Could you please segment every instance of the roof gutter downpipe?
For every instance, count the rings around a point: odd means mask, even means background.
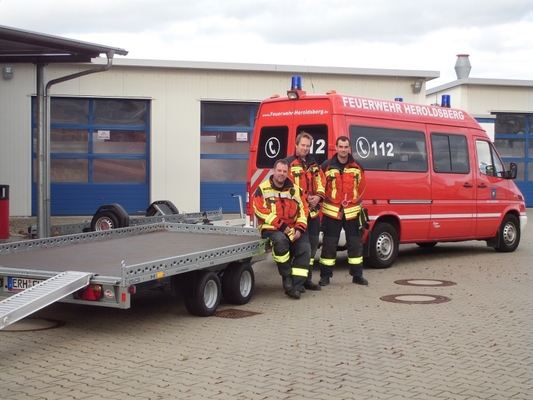
[[[43,88],[44,78],[44,64],[37,64],[37,85],[38,139],[37,169],[38,169],[37,233],[39,238],[45,238],[50,236],[50,223],[51,211],[50,188],[50,124],[51,120],[50,115],[50,89],[53,85],[87,75],[102,72],[110,69],[115,52],[111,50],[106,53],[107,59],[106,65],[65,76],[49,81]]]

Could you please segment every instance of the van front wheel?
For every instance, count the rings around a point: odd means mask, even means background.
[[[495,247],[495,250],[499,252],[513,252],[518,247],[520,240],[520,230],[519,221],[517,217],[511,214],[507,214],[504,218],[498,232],[499,237],[498,243],[498,247]]]
[[[398,252],[399,245],[398,234],[394,227],[388,223],[381,222],[374,225],[371,232],[369,247],[369,256],[364,263],[369,267],[378,269],[389,268],[395,262]]]

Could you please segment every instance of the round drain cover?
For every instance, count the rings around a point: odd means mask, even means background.
[[[36,318],[25,318],[14,323],[1,330],[0,332],[10,332],[29,331],[33,331],[49,329],[57,328],[63,326],[65,323],[62,321],[46,319]]]
[[[452,286],[457,284],[451,281],[442,280],[426,279],[405,279],[399,280],[393,282],[400,285],[415,286],[420,286],[437,287]]]
[[[395,295],[388,295],[380,297],[381,300],[389,302],[408,304],[436,304],[451,301],[451,299],[447,297],[438,295],[418,294],[399,294]]]

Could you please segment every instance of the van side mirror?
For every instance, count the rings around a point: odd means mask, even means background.
[[[511,162],[510,165],[510,167],[508,171],[506,171],[506,179],[516,179],[517,175],[517,164],[513,162]]]
[[[494,176],[494,166],[492,165],[486,165],[485,168],[485,174],[490,176]]]

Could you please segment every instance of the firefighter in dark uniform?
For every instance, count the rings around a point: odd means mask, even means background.
[[[340,233],[343,227],[345,231],[348,255],[349,273],[353,277],[351,282],[362,285],[368,285],[368,281],[363,277],[362,234],[363,229],[360,229],[366,222],[364,213],[361,204],[362,193],[366,186],[363,168],[356,162],[350,152],[351,148],[349,138],[341,135],[336,142],[336,153],[333,157],[322,164],[322,168],[326,177],[325,194],[322,210],[322,221],[323,241],[320,262],[321,279],[318,283],[322,286],[328,285],[333,274],[333,267],[335,266],[337,249]]]
[[[304,283],[308,277],[310,246],[307,233],[307,219],[308,213],[307,204],[302,198],[303,192],[301,188],[293,184],[291,180],[287,178],[288,170],[288,162],[282,158],[274,164],[273,173],[268,180],[259,185],[253,197],[253,205],[255,214],[258,219],[258,225],[262,238],[268,238],[272,244],[272,251],[273,257],[277,264],[279,273],[282,277],[282,281],[285,294],[294,299],[300,299]]]
[[[289,162],[289,179],[302,188],[304,195],[304,200],[308,202],[309,214],[307,224],[307,231],[311,248],[308,278],[304,284],[304,289],[315,290],[321,290],[321,286],[312,281],[312,271],[319,242],[320,226],[320,204],[324,197],[324,183],[325,177],[320,167],[310,153],[311,146],[313,139],[309,133],[301,131],[296,138],[295,154],[285,159]]]

